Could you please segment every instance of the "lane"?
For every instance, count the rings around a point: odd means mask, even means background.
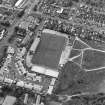
[[[102,70],[103,69],[104,71],[105,67],[105,65],[104,67],[102,67],[94,69],[83,69],[87,72],[94,71]]]

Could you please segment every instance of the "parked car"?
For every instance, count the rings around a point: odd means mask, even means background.
[[[5,37],[7,35],[8,31],[7,32],[6,28],[2,28],[4,29],[0,29],[0,40],[4,39],[2,38]]]

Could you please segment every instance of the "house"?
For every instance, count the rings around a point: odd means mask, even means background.
[[[14,105],[14,104],[16,101],[16,97],[10,96],[6,96],[6,97],[2,105]]]

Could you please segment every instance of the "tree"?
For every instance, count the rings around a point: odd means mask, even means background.
[[[20,19],[25,13],[25,9],[24,9],[18,13],[17,15]]]
[[[35,11],[37,11],[37,5],[35,5],[33,9]]]
[[[24,94],[24,90],[21,88],[17,88],[14,93],[14,95],[18,98]]]
[[[10,22],[8,21],[3,21],[2,20],[1,25],[6,27],[10,27]]]

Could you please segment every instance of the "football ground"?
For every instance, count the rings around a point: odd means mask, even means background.
[[[62,52],[63,48],[64,49],[66,42],[66,38],[61,36],[59,36],[52,34],[47,33],[43,33],[41,37],[41,40],[37,48],[37,49],[34,54],[32,59],[32,63],[37,65],[42,66],[48,67],[53,69],[57,69],[58,67],[59,62]]]

